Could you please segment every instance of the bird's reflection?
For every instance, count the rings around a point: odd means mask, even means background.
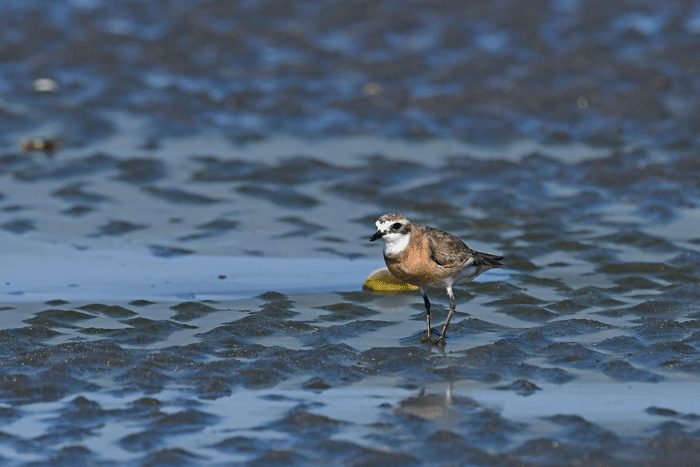
[[[396,413],[400,413],[409,414],[421,418],[429,420],[446,419],[454,419],[459,417],[460,413],[452,407],[453,403],[452,390],[452,384],[449,384],[446,389],[445,394],[430,393],[426,394],[424,387],[417,396],[412,396],[400,402],[395,410]]]

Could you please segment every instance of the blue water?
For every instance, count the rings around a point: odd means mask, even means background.
[[[0,463],[4,465],[648,465],[696,465],[698,435],[698,249],[699,165],[697,161],[697,5],[691,1],[640,5],[632,2],[540,1],[524,3],[349,1],[145,2],[114,3],[83,1],[2,3],[0,8],[0,353]],[[444,348],[422,344],[426,315],[419,293],[375,294],[361,289],[366,276],[382,265],[381,246],[368,242],[378,215],[394,211],[459,236],[472,248],[505,256],[506,268],[457,289],[457,310]],[[435,326],[446,318],[447,294],[430,291]],[[49,93],[34,90],[39,78],[49,79]]]

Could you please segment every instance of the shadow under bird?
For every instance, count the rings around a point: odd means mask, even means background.
[[[452,289],[453,285],[470,281],[484,272],[494,268],[506,268],[500,261],[504,257],[491,254],[474,251],[458,238],[446,232],[427,226],[413,224],[403,215],[396,213],[388,213],[378,218],[375,224],[378,230],[369,240],[370,242],[380,239],[384,242],[384,257],[388,270],[396,277],[405,282],[419,287],[424,300],[426,311],[428,331],[424,341],[436,344],[445,344],[445,335],[456,308],[455,296]],[[441,333],[437,338],[431,334],[430,303],[426,291],[427,287],[445,287],[450,299],[450,309]]]

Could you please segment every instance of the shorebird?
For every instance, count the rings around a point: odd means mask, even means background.
[[[446,332],[456,308],[455,296],[452,289],[453,285],[470,281],[487,270],[506,267],[500,261],[503,257],[491,254],[474,251],[458,238],[446,232],[430,227],[411,223],[406,217],[397,213],[388,213],[378,218],[375,224],[378,230],[369,240],[370,242],[380,239],[384,242],[384,257],[388,270],[396,277],[405,282],[419,287],[425,303],[428,330],[425,342],[444,345]],[[435,339],[431,330],[430,305],[426,289],[430,287],[445,287],[450,300],[450,309],[440,335]]]

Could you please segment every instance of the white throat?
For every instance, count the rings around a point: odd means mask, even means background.
[[[395,234],[386,234],[382,239],[385,242],[384,253],[387,256],[394,256],[399,254],[408,246],[411,236],[410,234],[401,235],[393,233]]]

